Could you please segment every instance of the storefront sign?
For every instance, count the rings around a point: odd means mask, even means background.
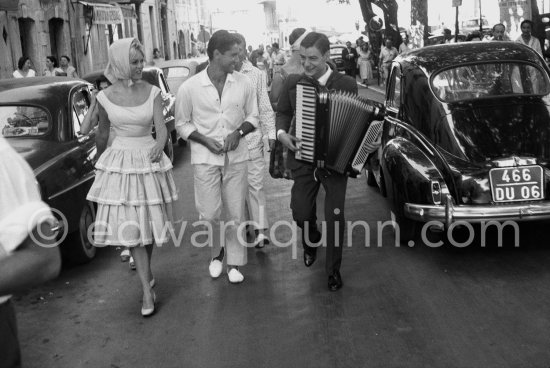
[[[123,15],[121,8],[117,6],[105,6],[93,5],[93,24],[101,24],[105,25],[114,24],[121,24],[124,22]]]
[[[0,0],[0,11],[17,11],[18,9],[18,0]]]

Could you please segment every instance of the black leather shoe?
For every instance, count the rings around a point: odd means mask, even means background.
[[[306,267],[310,267],[315,262],[316,258],[316,251],[311,252],[309,251],[304,251],[303,255],[304,263]]]
[[[335,271],[332,275],[329,276],[328,281],[328,287],[330,291],[336,291],[340,289],[343,285],[342,279],[340,274],[339,271]]]

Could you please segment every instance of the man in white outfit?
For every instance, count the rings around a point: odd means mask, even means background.
[[[212,231],[209,241],[212,257],[209,267],[211,278],[218,278],[222,272],[225,253],[227,253],[228,278],[231,283],[240,283],[245,279],[238,267],[247,264],[247,248],[243,243],[244,237],[240,230],[240,225],[244,220],[245,197],[247,190],[247,166],[249,155],[246,141],[243,137],[258,127],[258,110],[255,90],[249,78],[242,74],[234,71],[239,59],[239,41],[233,34],[221,29],[213,34],[208,45],[209,64],[207,68],[186,81],[179,88],[176,100],[176,128],[183,139],[190,141],[191,157],[194,173],[195,204],[201,220],[209,224]],[[222,211],[226,214],[226,223],[222,223]]]
[[[275,143],[275,116],[268,95],[266,82],[262,72],[246,59],[246,42],[244,37],[240,34],[235,34],[240,41],[239,45],[240,51],[239,57],[240,61],[236,66],[236,70],[248,76],[252,82],[256,90],[259,115],[259,127],[245,137],[247,142],[250,157],[248,161],[248,190],[246,203],[247,203],[250,219],[254,224],[254,232],[255,238],[253,242],[256,248],[261,248],[269,244],[268,229],[269,224],[266,213],[266,199],[263,186],[265,167],[266,165],[264,157],[264,144],[263,137],[267,135],[270,151]]]

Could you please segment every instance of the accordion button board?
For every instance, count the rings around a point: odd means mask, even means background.
[[[306,81],[299,81],[296,87],[296,137],[300,139],[299,149],[295,154],[295,159],[313,164],[319,167],[325,167],[338,173],[353,176],[357,176],[362,170],[367,161],[368,155],[376,150],[380,143],[380,135],[383,122],[374,120],[380,113],[380,108],[366,98],[350,92],[320,90],[314,85]]]

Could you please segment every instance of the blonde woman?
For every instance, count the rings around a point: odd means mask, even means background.
[[[128,38],[115,41],[109,48],[109,62],[104,74],[113,85],[98,93],[99,123],[97,142],[99,158],[96,164],[96,177],[87,198],[98,203],[94,243],[100,246],[110,245],[130,247],[141,283],[143,294],[141,313],[144,317],[151,316],[155,311],[155,294],[152,288],[155,283],[151,270],[151,259],[154,243],[161,244],[168,241],[166,229],[171,226],[172,203],[177,199],[176,188],[173,178],[171,160],[162,152],[167,138],[167,133],[163,119],[163,107],[160,89],[142,80],[142,72],[144,64],[144,52],[142,46],[137,39]],[[107,147],[111,125],[116,135],[111,145]],[[155,140],[150,134],[154,123],[157,135]]]

